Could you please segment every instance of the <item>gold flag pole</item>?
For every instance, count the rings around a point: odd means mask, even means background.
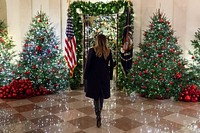
[[[70,6],[70,0],[67,0],[68,8],[69,10]]]
[[[130,2],[132,1],[128,0],[127,0],[128,4],[128,7],[130,7]]]

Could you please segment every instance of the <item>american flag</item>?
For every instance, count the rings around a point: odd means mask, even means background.
[[[68,66],[70,70],[70,77],[74,76],[73,75],[74,68],[75,68],[77,64],[76,53],[76,38],[75,38],[73,26],[71,17],[70,12],[69,10],[68,15],[67,23],[66,32],[65,44],[64,49],[65,54],[64,56]]]

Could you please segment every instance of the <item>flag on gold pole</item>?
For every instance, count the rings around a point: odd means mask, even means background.
[[[131,25],[130,17],[131,13],[130,4],[130,0],[126,1],[128,2],[128,7],[126,8],[127,12],[126,21],[123,31],[122,43],[121,54],[121,63],[123,67],[123,70],[127,76],[128,71],[130,70],[132,66],[133,50],[133,42],[132,38]]]
[[[76,39],[74,33],[73,25],[70,13],[70,7],[69,9],[70,1],[71,0],[68,0],[68,16],[67,20],[66,33],[65,43],[64,50],[64,55],[65,53],[64,57],[67,63],[67,65],[70,70],[70,77],[73,77],[73,73],[75,68],[77,64],[76,51]]]

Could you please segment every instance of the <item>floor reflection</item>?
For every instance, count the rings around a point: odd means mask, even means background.
[[[200,104],[198,103],[189,103],[173,101],[172,99],[162,100],[151,100],[135,95],[128,97],[124,92],[116,91],[116,87],[113,87],[111,93],[111,98],[106,100],[105,101],[102,116],[102,127],[97,129],[96,124],[95,115],[93,109],[92,100],[85,97],[83,90],[74,90],[62,92],[57,94],[37,97],[27,99],[9,100],[0,99],[0,133],[200,133],[200,110],[199,112]]]

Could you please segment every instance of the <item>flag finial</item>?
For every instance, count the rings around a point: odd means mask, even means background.
[[[70,7],[70,0],[67,0],[68,8]]]
[[[128,4],[128,6],[130,6],[130,2],[132,1],[128,0],[127,0]]]

